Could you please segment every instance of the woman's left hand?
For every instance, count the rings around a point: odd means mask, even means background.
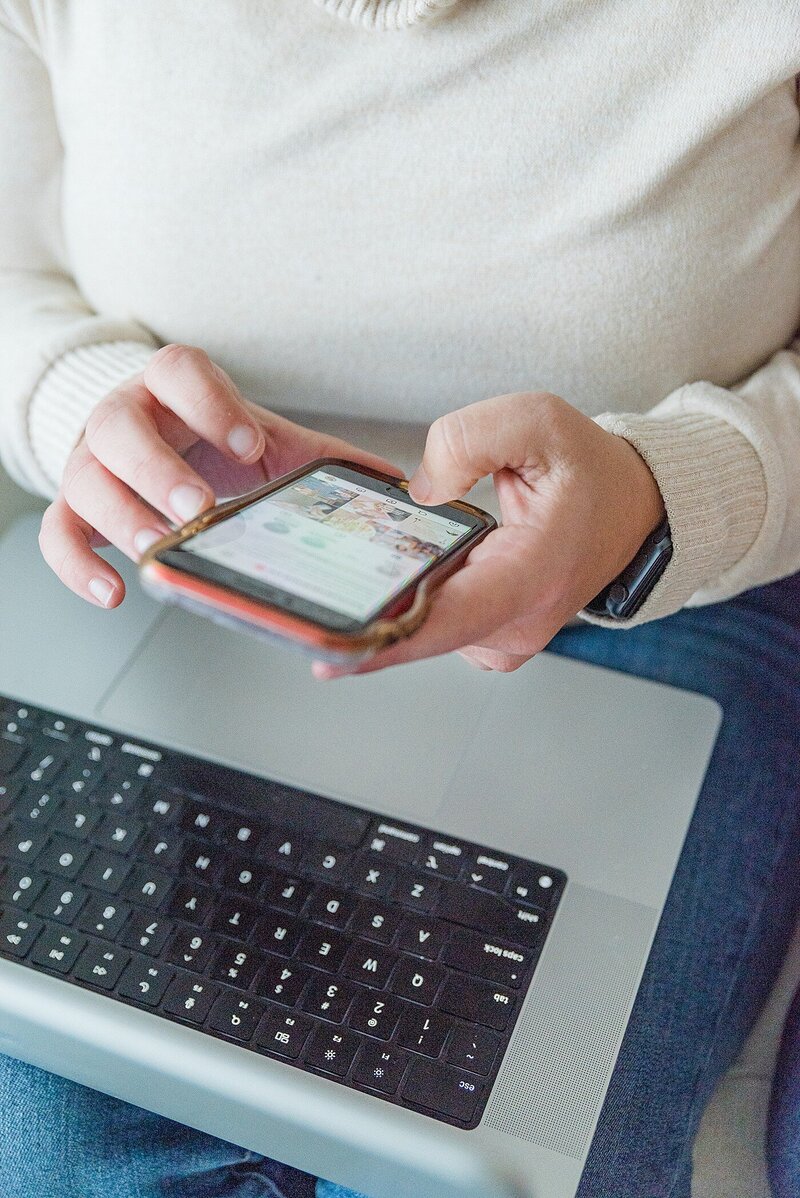
[[[664,505],[657,483],[643,459],[627,441],[607,432],[560,397],[541,392],[505,395],[474,404],[437,419],[429,431],[423,461],[409,483],[413,500],[431,506],[462,498],[481,477],[493,475],[503,522],[473,550],[465,564],[436,590],[426,623],[411,637],[388,648],[353,672],[363,673],[456,650],[480,668],[513,671],[546,646],[550,639],[632,560],[646,538],[664,517]],[[346,671],[317,662],[314,668],[318,677],[331,677]]]

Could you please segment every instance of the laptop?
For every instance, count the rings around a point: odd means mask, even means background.
[[[705,698],[545,654],[511,676],[482,673],[453,656],[366,677],[319,683],[303,658],[145,598],[126,562],[127,600],[116,613],[100,613],[68,593],[46,569],[37,550],[38,515],[31,512],[4,530],[0,554],[0,1051],[377,1198],[573,1198],[719,725],[719,709]],[[398,451],[397,438],[383,451],[410,465],[419,447]]]

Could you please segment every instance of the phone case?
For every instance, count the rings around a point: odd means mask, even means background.
[[[486,523],[455,553],[449,555],[427,572],[410,595],[398,595],[394,606],[357,633],[348,633],[329,630],[309,620],[239,593],[221,584],[194,577],[157,560],[158,554],[205,530],[313,470],[331,466],[343,466],[407,491],[407,481],[342,459],[326,458],[313,461],[245,495],[216,506],[153,544],[142,557],[139,568],[141,583],[146,591],[162,602],[170,602],[207,617],[227,627],[246,631],[270,642],[293,645],[316,659],[333,663],[357,665],[387,646],[414,633],[423,623],[429,611],[432,591],[460,566],[474,546],[498,525],[491,515],[463,501],[455,501],[446,505],[482,519]]]

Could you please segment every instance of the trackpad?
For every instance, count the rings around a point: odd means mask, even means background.
[[[491,692],[490,679],[454,656],[361,678],[322,682],[313,678],[306,658],[174,609],[169,612],[104,701],[98,714],[125,730],[331,796],[421,822],[432,822],[468,744],[474,735]]]

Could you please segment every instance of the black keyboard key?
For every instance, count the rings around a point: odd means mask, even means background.
[[[333,1023],[342,1023],[348,1008],[356,993],[356,989],[352,984],[331,978],[324,975],[314,974],[303,996],[301,1003],[302,1009],[308,1013]]]
[[[385,944],[391,943],[401,923],[402,915],[399,911],[379,902],[362,901],[359,905],[350,922],[349,931],[361,937]]]
[[[247,947],[227,943],[217,953],[211,973],[213,979],[241,989],[248,989],[263,960],[263,954]]]
[[[350,1027],[359,1032],[384,1040],[391,1039],[401,1014],[407,1007],[402,1001],[390,995],[370,990],[361,990],[357,996],[351,1008],[348,1022]]]
[[[356,898],[345,891],[326,886],[318,886],[309,904],[306,914],[309,919],[340,929],[344,928],[355,911],[357,904]]]
[[[313,837],[344,847],[352,849],[360,844],[370,824],[370,816],[365,812],[348,807],[334,801],[299,793],[298,798],[304,836]]]
[[[262,842],[260,855],[266,862],[282,870],[293,871],[301,860],[302,850],[302,841],[299,832],[295,830],[278,829],[277,831],[271,831],[265,835]]]
[[[169,874],[157,868],[148,865],[135,868],[126,882],[124,894],[134,902],[154,910],[160,908],[167,894],[172,889],[172,880]]]
[[[397,1041],[400,1046],[432,1058],[438,1058],[448,1034],[453,1026],[452,1021],[435,1012],[421,1009],[407,1008],[401,1018],[397,1036]]]
[[[261,949],[287,957],[293,956],[303,934],[303,926],[294,917],[278,913],[264,916],[257,922],[252,938],[253,943]]]
[[[429,1005],[433,1002],[446,973],[442,967],[432,963],[405,956],[402,956],[397,963],[390,980],[390,989],[394,993],[422,1004]]]
[[[471,854],[462,867],[461,879],[472,887],[476,887],[494,893],[502,893],[506,887],[510,874],[511,864],[508,858],[479,852],[478,854]]]
[[[267,876],[263,892],[263,900],[268,907],[274,907],[289,914],[299,914],[312,890],[311,884],[300,879],[271,871],[267,871]]]
[[[501,1038],[485,1028],[478,1027],[470,1028],[460,1026],[454,1029],[448,1041],[445,1058],[451,1064],[465,1070],[485,1076],[491,1071],[501,1043]]]
[[[349,876],[350,884],[352,888],[368,896],[385,897],[390,893],[397,876],[396,868],[391,864],[381,859],[369,860],[366,855],[362,854],[353,863]]]
[[[237,816],[226,816],[223,820],[220,831],[221,838],[224,843],[243,849],[254,850],[259,844],[265,833],[265,828],[248,819],[243,819]]]
[[[481,981],[474,980],[465,976],[451,975],[447,981],[439,998],[438,1006],[443,1011],[454,1015],[468,1022],[487,1026],[502,1031],[507,1025],[515,1008],[515,998],[513,994],[497,986],[490,986]]]
[[[12,860],[31,862],[39,857],[47,841],[47,831],[12,824],[0,833],[0,857],[6,857]]]
[[[220,846],[194,839],[185,842],[180,870],[183,876],[190,879],[194,878],[206,884],[212,885],[221,879],[224,867],[225,850]]]
[[[460,928],[455,930],[442,956],[444,963],[462,972],[518,989],[532,961],[531,954],[520,947],[506,942],[492,940],[484,936]]]
[[[450,842],[428,838],[418,852],[415,858],[415,864],[423,870],[437,876],[453,879],[457,878],[461,869],[463,857],[463,852],[460,846]]]
[[[116,896],[93,896],[81,912],[77,924],[80,930],[107,940],[116,940],[131,911],[130,905],[117,899]]]
[[[383,989],[397,960],[397,954],[389,949],[362,941],[356,941],[351,944],[343,961],[342,972],[348,977],[368,985]]]
[[[117,992],[121,997],[135,1000],[148,1006],[154,1007],[158,1005],[175,973],[174,969],[154,961],[150,958],[139,956],[134,954],[117,987]]]
[[[45,750],[43,743],[25,762],[25,770],[29,781],[44,787],[50,787],[66,763],[66,755],[62,747],[51,743]]]
[[[271,1010],[262,1020],[253,1038],[253,1046],[286,1058],[293,1060],[299,1056],[310,1033],[316,1025],[313,1019],[298,1013],[285,1013]]]
[[[203,839],[210,842],[215,839],[218,831],[221,835],[224,829],[225,817],[224,812],[210,803],[193,801],[186,799],[180,814],[179,825],[182,831],[201,835]]]
[[[40,934],[30,959],[35,963],[64,974],[71,971],[78,956],[86,944],[86,937],[66,928],[50,925]]]
[[[312,925],[301,941],[297,954],[299,960],[330,972],[338,972],[341,966],[350,943],[349,939],[336,931]]]
[[[165,913],[176,918],[182,918],[193,923],[202,924],[211,912],[214,905],[214,892],[208,887],[189,882],[181,882],[171,892],[165,905]]]
[[[90,853],[89,846],[68,838],[54,838],[41,855],[36,866],[44,871],[61,879],[70,880],[75,879],[83,867]]]
[[[435,961],[449,938],[448,926],[424,917],[405,917],[402,923],[398,940],[398,947],[403,951]]]
[[[152,955],[159,955],[174,927],[172,921],[148,911],[136,911],[132,915],[125,927],[120,938],[122,944],[129,948]]]
[[[92,832],[92,843],[98,847],[125,854],[130,852],[143,831],[143,825],[137,820],[116,813],[105,817],[99,827]]]
[[[302,856],[302,867],[303,872],[317,878],[335,880],[340,878],[343,874],[346,866],[350,863],[351,855],[347,850],[341,850],[335,845],[321,841],[313,841],[305,844]]]
[[[541,939],[543,920],[539,913],[530,908],[511,904],[492,894],[453,883],[444,884],[437,911],[439,917],[494,937],[507,940],[529,947],[535,947]]]
[[[113,989],[130,958],[128,953],[119,948],[105,944],[90,942],[81,955],[73,971],[74,977],[107,990]]]
[[[271,957],[263,966],[257,977],[253,989],[259,996],[290,1007],[295,1005],[311,973],[308,969],[282,958]]]
[[[21,958],[26,956],[44,927],[43,921],[31,915],[18,911],[5,911],[0,916],[0,949],[5,954]]]
[[[117,893],[130,872],[130,865],[123,857],[100,850],[94,850],[91,854],[81,876],[81,881],[89,887],[100,890],[106,893]]]
[[[223,871],[222,884],[224,888],[239,894],[253,898],[257,896],[262,886],[267,879],[267,871],[257,862],[249,858],[236,856],[228,859]]]
[[[514,864],[506,889],[506,894],[512,902],[529,905],[542,909],[546,909],[557,901],[563,889],[563,875],[556,871],[552,871],[543,866],[527,863]]]
[[[209,1018],[209,1026],[215,1030],[242,1041],[249,1041],[266,1009],[264,1004],[251,997],[244,997],[238,992],[224,991],[216,1001]]]
[[[181,927],[175,932],[165,953],[166,960],[185,969],[201,972],[205,970],[219,944],[219,937],[194,928]]]
[[[412,1063],[402,1087],[402,1096],[408,1103],[464,1123],[471,1122],[485,1085],[476,1076],[437,1062],[418,1059]]]
[[[37,827],[41,828],[48,823],[50,833],[58,833],[60,829],[58,823],[54,818],[60,811],[62,800],[49,792],[33,791],[28,790],[22,797],[21,802],[14,814],[15,821],[21,829]]]
[[[420,912],[429,912],[435,908],[440,890],[440,884],[436,878],[421,871],[409,870],[402,870],[397,878],[392,891],[392,897],[396,902]]]
[[[184,801],[178,796],[171,792],[156,786],[149,786],[143,797],[142,810],[149,828],[156,830],[174,825],[181,828]],[[128,783],[124,783],[123,792]],[[111,804],[115,801],[112,795]]]
[[[58,789],[62,792],[72,795],[79,795],[85,797],[93,793],[106,774],[105,766],[101,763],[95,763],[87,762],[76,765],[69,764],[58,779]]]
[[[22,790],[22,780],[12,781],[2,775],[2,771],[0,769],[0,815],[9,811]]]
[[[98,805],[99,813],[109,810],[118,814],[123,813],[127,815],[136,811],[140,806],[140,797],[147,783],[146,778],[112,770],[95,790],[92,796],[93,801]]]
[[[103,813],[87,799],[76,798],[65,799],[58,810],[50,828],[54,834],[63,835],[80,840],[86,840],[94,828],[100,821]]]
[[[361,1043],[361,1037],[343,1029],[333,1029],[329,1027],[320,1027],[311,1039],[304,1055],[304,1062],[311,1067],[332,1075],[342,1077],[346,1075]]]
[[[0,734],[0,776],[6,778],[10,777],[28,753],[28,743],[23,740],[12,740]]]
[[[246,940],[254,928],[261,909],[255,905],[239,898],[226,896],[220,902],[211,920],[211,928],[216,931],[240,940]]]
[[[32,906],[39,894],[45,886],[46,882],[45,876],[31,873],[24,864],[11,863],[8,867],[0,885],[0,905],[14,906],[22,910],[27,910]]]
[[[160,868],[169,869],[178,865],[182,859],[184,850],[184,842],[182,837],[170,829],[162,829],[145,837],[137,850],[137,859],[146,864],[155,864]]]
[[[219,986],[192,975],[179,973],[168,988],[164,1004],[164,1011],[197,1024],[202,1024],[205,1020],[213,1002],[219,992]]]
[[[419,832],[396,825],[378,822],[373,828],[365,847],[368,854],[381,856],[385,859],[400,864],[412,863],[419,851],[421,838]]]
[[[398,1089],[409,1060],[408,1055],[395,1047],[367,1044],[361,1048],[353,1070],[353,1080],[360,1086],[386,1094],[394,1094]]]
[[[60,881],[50,881],[33,906],[33,912],[45,919],[52,919],[64,924],[71,924],[87,898],[88,893],[83,887],[70,885]]]

